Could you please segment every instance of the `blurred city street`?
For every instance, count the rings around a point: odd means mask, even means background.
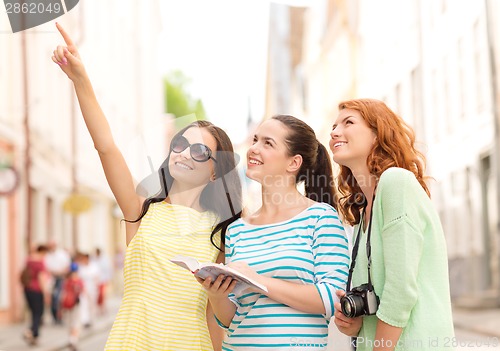
[[[477,311],[479,310],[467,310],[459,308],[454,308],[454,315],[456,339],[449,341],[450,345],[455,347],[455,351],[500,351],[500,309]],[[42,327],[39,345],[30,347],[22,340],[21,336],[26,324],[19,324],[0,328],[0,351],[63,351],[68,350],[68,329],[63,325],[56,326],[48,323]],[[120,302],[119,297],[114,297],[109,300],[109,312],[104,316],[97,317],[92,327],[83,330],[78,346],[78,351],[92,351],[103,350],[110,329]],[[349,338],[339,333],[332,322],[330,326],[329,346],[327,350],[336,351],[351,351]],[[432,350],[432,346],[414,349],[417,351]]]
[[[45,323],[41,328],[40,335],[40,339],[37,346],[28,346],[26,342],[22,339],[22,332],[26,329],[27,323],[20,323],[0,328],[0,350],[5,351],[50,351],[69,350],[68,346],[69,342],[69,327],[66,325],[54,325],[46,313]],[[85,351],[92,351],[103,350],[108,334],[113,322],[121,300],[118,296],[109,299],[108,304],[108,311],[105,315],[96,317],[92,325],[87,328],[81,328],[81,335],[78,350]]]
[[[242,180],[245,211],[251,212],[259,206],[261,186],[245,177],[245,157],[257,125],[273,115],[283,113],[299,117],[314,129],[318,140],[328,148],[339,102],[352,98],[374,98],[385,102],[415,130],[415,147],[425,156],[429,190],[444,231],[456,339],[448,342],[458,350],[500,351],[500,0],[262,0],[149,0],[88,0],[77,2],[57,19],[73,37],[120,151],[128,164],[137,195],[142,197],[141,184],[155,175],[170,149],[170,140],[181,123],[204,118],[221,127],[229,136],[240,159],[236,169]],[[69,350],[69,323],[54,324],[59,311],[50,311],[50,306],[60,306],[62,284],[71,275],[80,275],[90,292],[81,322],[88,325],[104,285],[111,291],[108,314],[96,316],[90,327],[82,327],[78,351],[102,350],[120,303],[126,241],[124,216],[109,186],[99,158],[79,108],[73,85],[50,58],[55,48],[64,43],[54,24],[56,18],[14,33],[8,13],[0,6],[0,351],[42,351]],[[29,319],[25,290],[35,291],[45,309],[38,345],[29,347],[22,337]],[[37,276],[27,285],[21,277],[29,263],[45,261],[48,285],[43,287]],[[329,351],[350,351],[350,339],[340,334],[331,323]],[[181,78],[176,86],[172,77]]]

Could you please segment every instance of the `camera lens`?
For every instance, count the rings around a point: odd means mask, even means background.
[[[363,315],[364,311],[364,305],[362,297],[357,295],[349,294],[341,298],[340,301],[342,313],[347,317],[351,318]]]

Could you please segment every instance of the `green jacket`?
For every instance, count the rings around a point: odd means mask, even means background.
[[[379,319],[393,326],[404,328],[395,350],[453,350],[454,333],[450,298],[447,251],[445,239],[440,220],[432,202],[411,171],[399,168],[390,168],[380,176],[373,207],[371,241],[372,262],[371,273],[375,291],[381,302],[376,315],[363,317],[363,325],[358,336],[358,351],[373,350],[377,320]],[[367,282],[366,234],[362,231],[356,265],[353,275],[351,288]],[[356,225],[354,233],[359,229]]]

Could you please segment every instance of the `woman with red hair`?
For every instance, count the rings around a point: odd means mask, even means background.
[[[340,331],[356,338],[357,350],[372,350],[443,349],[451,348],[454,335],[453,329],[445,238],[438,215],[430,199],[430,192],[424,180],[425,158],[415,147],[415,136],[413,130],[399,117],[381,101],[370,99],[357,99],[339,103],[339,116],[332,127],[330,146],[334,161],[341,166],[337,184],[340,195],[339,211],[347,223],[354,226],[354,245],[346,292],[336,291],[340,301],[335,304],[335,323]]]

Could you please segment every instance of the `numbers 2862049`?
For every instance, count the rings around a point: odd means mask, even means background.
[[[62,5],[59,3],[53,3],[49,2],[47,5],[42,2],[23,2],[22,4],[18,2],[14,3],[6,1],[5,3],[7,14],[32,14],[55,13],[62,13],[63,11]]]

